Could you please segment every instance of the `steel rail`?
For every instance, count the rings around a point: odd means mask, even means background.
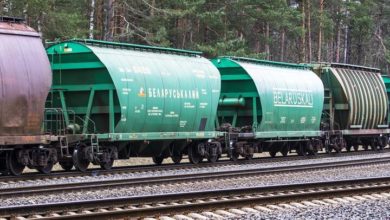
[[[194,169],[212,167],[220,167],[232,165],[249,164],[253,164],[273,162],[295,161],[298,160],[306,160],[347,156],[357,156],[362,155],[377,154],[377,151],[359,151],[355,152],[343,152],[340,154],[332,154],[322,153],[316,156],[311,156],[303,157],[305,156],[291,155],[286,157],[268,158],[270,157],[254,158],[251,160],[241,159],[238,161],[222,160],[215,163],[201,163],[196,165],[189,163],[174,164],[152,165],[131,166],[115,167],[110,170],[104,170],[96,168],[90,169],[86,172],[72,171],[64,172],[66,171],[55,171],[50,174],[42,174],[35,172],[29,173],[25,173],[20,176],[0,176],[0,182],[12,182],[27,181],[43,179],[52,179],[68,177],[77,177],[97,175],[106,175],[120,173],[142,172],[155,171],[171,170]],[[390,152],[389,148],[381,152],[385,153]]]
[[[0,207],[0,217],[27,217],[31,219],[37,218],[42,219],[98,219],[127,217],[125,218],[141,217],[182,212],[189,212],[190,210],[209,209],[243,206],[256,204],[257,205],[279,203],[282,201],[300,200],[312,198],[335,197],[346,195],[377,192],[381,192],[390,190],[390,177],[380,177],[376,178],[350,179],[345,180],[290,184],[256,187],[237,188],[191,192],[127,197],[79,201],[45,204],[15,206],[11,207]]]
[[[95,181],[70,183],[43,185],[38,185],[10,188],[12,187],[0,188],[0,198],[20,196],[28,196],[38,194],[45,194],[67,192],[75,192],[89,190],[96,190],[111,187],[132,187],[149,185],[177,183],[183,182],[194,181],[214,180],[238,178],[248,177],[296,172],[302,172],[323,169],[330,169],[355,166],[390,163],[390,157],[385,157],[387,158],[363,159],[347,161],[329,162],[314,164],[307,164],[291,166],[282,166],[270,167],[259,169],[241,169],[201,173],[193,173],[177,175],[140,177],[129,179],[118,179],[99,181]]]

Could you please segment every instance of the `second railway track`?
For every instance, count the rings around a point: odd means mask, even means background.
[[[390,163],[390,157],[383,158],[373,158],[348,161],[327,162],[315,164],[309,164],[290,166],[278,166],[259,169],[240,169],[202,173],[194,173],[175,175],[138,177],[127,179],[117,179],[98,181],[94,181],[69,183],[42,185],[36,185],[20,187],[8,187],[0,188],[0,198],[10,196],[26,196],[38,194],[46,194],[60,192],[74,192],[86,190],[93,190],[110,187],[122,187],[152,185],[158,184],[181,183],[181,182],[222,179],[245,177],[274,174],[310,171],[322,169],[329,169],[355,166]]]
[[[314,198],[319,198],[349,195],[359,195],[366,192],[382,192],[390,190],[390,177],[382,177],[380,178],[372,178],[354,179],[338,181],[328,181],[299,184],[278,185],[270,186],[246,188],[225,189],[156,195],[124,197],[119,198],[57,203],[19,206],[0,208],[0,216],[7,218],[14,217],[33,219],[97,219],[130,217],[131,218],[143,217],[177,213],[198,210],[211,210],[220,208],[233,207],[257,204],[258,205]]]

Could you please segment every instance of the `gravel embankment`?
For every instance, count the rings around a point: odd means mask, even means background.
[[[368,165],[350,168],[337,168],[328,170],[312,171],[307,172],[278,175],[268,175],[253,177],[224,180],[179,183],[175,184],[132,187],[109,188],[75,192],[59,193],[22,197],[15,196],[11,198],[2,198],[2,206],[7,206],[27,204],[50,203],[84,200],[110,198],[128,196],[132,196],[153,195],[179,192],[202,191],[216,189],[223,189],[245,187],[252,187],[274,185],[300,183],[305,183],[329,180],[343,180],[357,178],[390,176],[390,169],[388,169],[388,163],[384,165]]]
[[[379,199],[377,200],[369,200],[339,204],[328,205],[316,207],[312,207],[302,208],[295,210],[290,209],[280,210],[275,210],[271,212],[264,212],[252,214],[243,215],[238,218],[241,219],[248,219],[252,220],[265,219],[274,220],[278,219],[291,220],[295,219],[300,220],[305,220],[338,219],[343,219],[356,220],[365,219],[369,220],[376,219],[390,219],[390,200],[386,199]]]

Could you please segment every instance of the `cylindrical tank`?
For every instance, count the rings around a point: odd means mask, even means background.
[[[333,129],[375,129],[380,128],[387,124],[386,120],[388,112],[388,101],[386,89],[383,79],[381,77],[379,69],[353,65],[339,64],[334,63],[330,64],[323,63],[315,65],[313,69],[319,73],[324,83],[325,87],[329,92],[329,98],[325,102],[325,108],[334,119],[333,124]]]
[[[4,136],[23,135],[34,135],[40,133],[43,118],[45,101],[50,88],[52,76],[49,62],[40,38],[40,35],[21,21],[13,18],[1,17],[0,20],[0,112],[0,135]]]
[[[75,41],[59,43],[47,49],[48,55],[51,61],[54,74],[53,91],[63,91],[63,98],[57,95],[53,102],[55,106],[64,106],[83,119],[89,118],[93,121],[98,133],[122,133],[125,138],[130,133],[141,136],[148,140],[147,133],[159,132],[163,133],[172,132],[196,132],[213,131],[216,113],[220,92],[220,77],[218,71],[210,61],[193,52],[188,51],[128,44],[88,40]],[[91,130],[84,127],[83,132],[90,132]]]
[[[236,57],[222,57],[212,60],[212,61],[219,70],[221,74],[222,85],[221,90],[221,96],[228,100],[240,100],[241,106],[227,105],[221,101],[218,110],[219,123],[228,123],[233,125],[233,127],[244,127],[251,126],[256,133],[256,136],[265,138],[315,136],[319,134],[324,95],[323,85],[319,77],[313,72],[303,65],[283,63]]]

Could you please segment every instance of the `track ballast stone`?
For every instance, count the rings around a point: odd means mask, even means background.
[[[240,178],[221,179],[192,182],[186,181],[182,183],[161,185],[161,184],[125,187],[111,187],[71,192],[55,193],[47,193],[43,195],[25,196],[17,196],[2,198],[2,207],[17,205],[42,204],[98,199],[115,198],[133,196],[137,196],[154,195],[172,193],[190,192],[223,189],[230,189],[246,187],[255,187],[276,185],[285,184],[294,184],[327,181],[343,180],[373,177],[385,177],[390,176],[390,171],[388,163],[387,164],[361,165],[357,167],[352,167],[334,168],[332,169],[290,173],[278,175],[262,175],[254,177]]]
[[[390,219],[390,199],[379,199],[377,200],[368,200],[356,202],[335,204],[323,206],[315,207],[311,207],[296,209],[274,210],[270,212],[264,212],[254,213],[238,216],[239,219],[257,219],[267,219],[274,220],[278,219],[293,220],[299,219],[300,220],[311,220],[334,219],[345,219],[356,220],[365,219],[369,220],[376,219]],[[236,219],[238,218],[227,218],[230,219]]]

